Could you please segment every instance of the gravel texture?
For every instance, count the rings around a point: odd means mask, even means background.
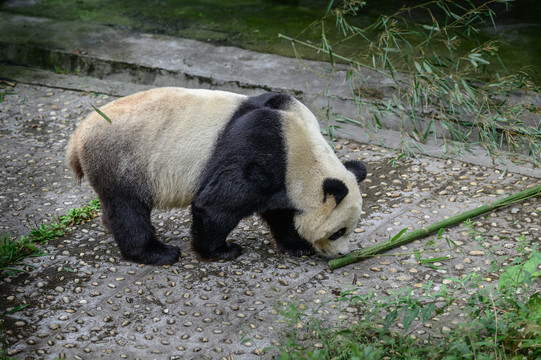
[[[515,256],[519,246],[529,249],[541,240],[541,199],[537,197],[473,219],[472,226],[479,238],[472,237],[462,224],[447,230],[441,240],[433,236],[418,240],[379,256],[332,271],[325,260],[317,256],[297,258],[274,252],[269,230],[257,216],[244,219],[229,237],[244,247],[244,254],[233,262],[203,263],[196,260],[189,246],[190,215],[186,209],[152,213],[160,238],[181,247],[182,257],[176,265],[160,267],[138,265],[122,260],[110,234],[105,233],[98,218],[75,227],[65,236],[42,246],[44,256],[27,259],[26,273],[0,272],[0,330],[6,340],[8,355],[18,359],[236,359],[270,358],[292,327],[279,313],[289,303],[322,316],[329,324],[354,322],[363,310],[333,302],[339,292],[354,286],[361,295],[373,292],[382,297],[409,286],[417,296],[425,283],[432,282],[433,290],[456,287],[451,278],[460,278],[473,272],[480,274],[483,287],[495,287],[502,269],[490,270],[492,261],[498,257],[504,264]],[[77,124],[95,107],[121,96],[153,87],[168,85],[220,89],[255,95],[269,89],[294,94],[315,111],[331,104],[333,112],[357,114],[342,68],[335,71],[332,79],[312,74],[292,59],[153,34],[137,34],[118,28],[13,15],[1,11],[0,61],[11,64],[0,66],[0,232],[16,237],[29,234],[30,229],[85,204],[96,197],[86,181],[79,187],[64,162],[64,149]],[[541,183],[541,170],[528,165],[495,162],[480,151],[451,159],[421,156],[417,159],[398,158],[400,153],[368,143],[361,128],[344,126],[346,138],[334,142],[339,158],[365,161],[369,174],[361,186],[365,210],[351,239],[353,251],[387,239],[407,227],[413,229],[449,217]],[[408,334],[419,339],[438,338],[461,322],[461,307],[455,304],[427,322],[414,321]],[[452,255],[451,259],[434,264],[438,269],[418,264],[412,252],[433,243],[424,257]],[[370,86],[389,97],[394,89],[385,79],[368,74]],[[391,147],[399,143],[400,132],[381,130],[377,136]],[[400,129],[403,125],[396,116],[384,119],[386,127]],[[328,64],[305,62],[312,69],[328,75]],[[437,143],[425,145],[432,154],[443,154]],[[331,97],[321,95],[329,83],[333,92]],[[460,247],[449,247],[446,237]],[[61,74],[46,71],[57,68]],[[538,278],[533,286],[541,288]]]
[[[27,260],[29,272],[17,275],[0,274],[0,312],[4,313],[22,304],[29,305],[22,310],[5,316],[3,326],[6,333],[9,355],[23,359],[50,359],[56,356],[68,359],[237,359],[268,358],[273,351],[263,349],[281,344],[281,332],[288,330],[278,312],[283,303],[295,303],[320,312],[331,320],[354,321],[358,309],[341,309],[331,301],[335,293],[356,284],[360,293],[374,292],[384,295],[406,286],[417,288],[431,280],[435,287],[453,286],[449,279],[478,271],[487,287],[497,282],[500,273],[487,271],[494,256],[512,257],[519,240],[523,238],[528,247],[541,240],[541,199],[534,198],[474,220],[474,229],[485,237],[481,242],[468,236],[466,227],[458,226],[448,230],[445,234],[462,248],[451,248],[452,259],[439,264],[440,270],[419,265],[411,252],[435,237],[421,240],[386,253],[403,255],[377,257],[333,271],[328,268],[326,260],[316,256],[297,258],[277,253],[273,250],[269,231],[257,216],[244,219],[229,236],[245,248],[244,254],[235,261],[220,263],[202,263],[196,260],[189,247],[190,216],[186,209],[152,213],[160,238],[180,246],[183,255],[177,264],[163,267],[141,266],[122,260],[110,234],[106,234],[97,218],[74,228],[69,234],[44,246],[45,256]],[[63,152],[70,134],[91,108],[90,104],[99,105],[111,100],[112,96],[17,83],[14,88],[4,83],[0,85],[4,98],[0,105],[1,132],[0,137],[0,231],[15,236],[28,234],[30,228],[82,205],[95,197],[87,183],[78,186],[64,163]],[[362,185],[364,212],[351,239],[353,249],[367,246],[392,236],[405,227],[417,228],[540,183],[540,179],[508,172],[496,167],[483,167],[460,161],[422,157],[418,159],[400,159],[395,168],[389,162],[398,155],[390,150],[349,140],[335,142],[338,157],[360,159],[366,163],[369,173]],[[413,336],[439,336],[453,327],[461,317],[449,316],[450,310],[432,321],[409,328]],[[448,249],[447,241],[435,240],[435,248]]]

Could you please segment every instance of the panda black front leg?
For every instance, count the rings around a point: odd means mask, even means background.
[[[230,215],[223,213],[211,212],[192,203],[191,209],[193,222],[191,227],[192,235],[192,247],[198,258],[204,261],[232,260],[238,257],[242,252],[242,248],[240,245],[226,241],[227,236],[234,228],[240,220],[235,219]]]
[[[165,244],[157,239],[154,228],[150,220],[150,208],[138,200],[132,197],[114,195],[116,196],[100,196],[100,200],[103,213],[102,217],[104,225],[111,231],[123,257],[128,260],[143,264],[160,265],[165,265],[172,264],[178,261],[180,254],[180,249],[174,246]]]
[[[267,222],[273,235],[276,247],[278,251],[288,253],[292,255],[299,256],[314,254],[315,250],[311,244],[308,241],[301,237],[295,229],[293,220],[295,212],[293,209],[278,209],[276,210],[268,210],[262,213],[261,214],[262,218]]]

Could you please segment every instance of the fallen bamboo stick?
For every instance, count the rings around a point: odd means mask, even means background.
[[[416,230],[402,234],[398,239],[393,239],[362,249],[353,252],[345,256],[339,258],[333,259],[329,261],[329,267],[333,269],[339,268],[352,263],[410,242],[423,237],[440,230],[493,210],[536,196],[541,195],[541,184],[531,188],[489,204],[484,205],[472,210],[465,212]]]

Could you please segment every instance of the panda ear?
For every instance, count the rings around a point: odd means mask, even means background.
[[[349,191],[347,187],[344,182],[338,179],[334,178],[328,178],[323,181],[324,202],[328,201],[327,200],[327,196],[334,196],[335,201],[337,205],[345,198]]]
[[[274,93],[270,93],[266,99],[265,100],[264,107],[267,107],[273,109],[279,109],[279,110],[287,108],[287,105],[293,100],[290,96],[283,94]]]
[[[344,165],[348,171],[352,172],[355,176],[358,183],[359,183],[365,179],[367,175],[367,171],[366,167],[362,162],[355,160],[349,160],[344,163]]]

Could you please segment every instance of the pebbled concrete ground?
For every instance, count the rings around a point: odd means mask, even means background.
[[[293,302],[313,309],[333,299],[332,290],[342,290],[356,281],[362,292],[374,291],[383,295],[406,286],[417,287],[430,280],[437,286],[452,286],[446,279],[474,272],[482,274],[488,286],[498,280],[498,272],[486,273],[493,256],[512,256],[519,240],[525,239],[527,246],[541,240],[541,199],[534,198],[475,220],[474,226],[486,239],[481,243],[470,237],[462,225],[451,229],[445,235],[459,244],[463,253],[451,248],[452,259],[444,262],[438,271],[418,265],[411,253],[414,248],[422,249],[425,239],[386,253],[407,255],[377,257],[331,272],[325,260],[316,256],[297,258],[273,252],[268,229],[257,217],[246,218],[230,236],[245,248],[244,254],[235,261],[220,263],[201,263],[195,259],[188,246],[190,218],[188,211],[154,212],[153,219],[161,238],[181,247],[182,259],[173,266],[157,267],[137,265],[122,260],[111,236],[105,233],[97,219],[77,227],[68,235],[45,246],[46,256],[28,260],[30,272],[14,276],[4,273],[0,282],[0,311],[4,313],[22,304],[29,304],[24,310],[3,317],[10,355],[20,359],[50,359],[56,357],[71,359],[117,358],[122,359],[237,359],[268,358],[272,352],[262,349],[280,344],[280,332],[286,330],[278,311],[283,302]],[[112,96],[17,83],[15,87],[0,84],[0,91],[8,94],[0,104],[1,138],[0,231],[16,236],[27,234],[29,228],[93,199],[94,195],[86,183],[78,187],[63,162],[63,148],[76,125],[90,110],[89,103],[97,105],[112,100]],[[361,185],[365,202],[363,215],[352,238],[352,248],[364,247],[386,239],[406,227],[414,228],[472,208],[539,183],[539,178],[504,171],[495,167],[479,167],[466,162],[423,157],[419,160],[400,160],[395,168],[387,163],[398,154],[386,149],[341,139],[337,144],[339,158],[357,158],[366,162],[370,175]],[[416,336],[440,336],[443,326],[452,328],[456,318],[446,318],[445,314],[430,323],[418,325],[410,331]],[[320,308],[324,316],[351,322],[356,315],[355,308],[340,313],[332,302]],[[435,248],[447,249],[445,241],[439,240]]]
[[[541,199],[537,197],[475,219],[472,225],[484,238],[478,241],[469,236],[464,226],[450,228],[445,234],[462,248],[448,250],[447,243],[434,237],[417,241],[374,258],[333,271],[328,268],[326,260],[316,256],[297,258],[275,253],[271,245],[269,231],[258,217],[246,218],[230,236],[245,248],[244,254],[235,261],[220,263],[201,263],[195,259],[188,246],[190,219],[188,211],[154,212],[153,219],[161,238],[182,248],[182,259],[173,266],[157,267],[136,265],[122,260],[110,235],[105,233],[97,219],[76,227],[66,236],[43,246],[47,256],[28,259],[28,272],[16,275],[0,273],[0,307],[9,355],[17,359],[110,359],[239,359],[270,358],[274,350],[262,349],[280,345],[282,332],[290,330],[278,313],[283,303],[295,303],[318,312],[331,321],[353,321],[358,314],[355,308],[340,309],[333,301],[333,290],[342,290],[355,283],[361,293],[375,292],[384,295],[407,286],[415,289],[432,280],[435,288],[454,285],[447,279],[477,272],[484,278],[484,286],[494,286],[500,271],[488,272],[493,257],[512,258],[519,243],[530,247],[541,240]],[[118,58],[106,59],[116,71],[104,76],[57,74],[34,68],[7,66],[0,67],[0,78],[10,78],[8,82],[0,82],[0,93],[4,94],[0,107],[0,232],[17,236],[27,234],[30,228],[82,205],[95,197],[88,183],[78,186],[64,164],[63,153],[70,135],[77,125],[92,108],[126,94],[150,87],[163,85],[194,86],[193,78],[174,75],[152,59],[153,51],[129,41],[128,58],[138,60],[135,51],[147,51],[144,70],[128,68],[123,73]],[[398,152],[351,139],[341,139],[335,143],[340,159],[355,158],[367,163],[369,174],[361,186],[364,198],[364,212],[351,239],[353,249],[365,247],[394,235],[404,228],[417,228],[541,183],[540,169],[525,166],[495,163],[481,155],[456,159],[446,159],[421,156],[417,159],[400,159],[392,166]],[[258,86],[237,86],[236,91],[248,94],[260,93],[266,88],[294,93],[306,75],[290,64],[290,59],[261,55],[259,65],[271,64],[291,70],[284,76],[292,84],[281,87],[258,77],[257,71],[244,83]],[[413,337],[437,337],[460,320],[450,310],[426,323],[416,323],[409,329]],[[422,249],[428,240],[435,240],[435,248],[452,254],[452,259],[437,265],[443,269],[437,270],[418,264],[412,254],[414,248]],[[215,81],[222,69],[209,67],[213,81],[198,86],[230,90],[239,72],[231,71],[231,81]],[[236,52],[226,63],[238,66],[243,60],[240,49],[208,48],[209,54],[218,53],[226,59]],[[45,24],[45,20],[10,18],[1,13],[2,25],[19,21],[34,31],[30,23]],[[137,75],[148,73],[161,80],[154,82],[137,81]],[[4,62],[7,49],[24,49],[20,43],[3,48]],[[107,48],[102,41],[115,41],[117,35],[102,38],[99,47]],[[28,306],[11,314],[5,313],[23,304]],[[66,41],[69,55],[77,49]],[[164,40],[151,35],[150,43]],[[387,137],[400,136],[390,130]]]

